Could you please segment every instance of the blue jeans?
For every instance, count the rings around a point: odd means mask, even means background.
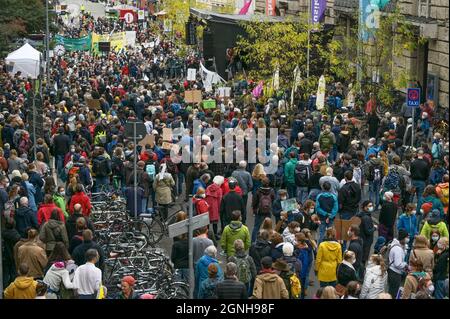
[[[434,283],[435,287],[435,296],[434,294],[435,299],[444,299],[444,297],[449,293],[445,291],[445,280],[439,280]]]
[[[255,216],[254,227],[252,233],[251,239],[252,243],[256,241],[257,237],[257,235],[263,222],[266,217],[270,217],[270,215],[258,214],[258,212]]]
[[[313,189],[311,190],[310,190],[308,198],[314,201],[316,201],[317,195],[322,191],[318,189]]]
[[[55,158],[55,164],[58,176],[59,177],[61,177],[64,169],[64,155],[56,155]]]
[[[412,184],[416,189],[417,201],[419,201],[422,197],[423,192],[426,186],[426,183],[424,181],[416,180],[412,180]]]
[[[95,177],[95,181],[93,189],[94,194],[96,192],[100,192],[104,187],[102,186],[108,186],[109,184],[109,176],[105,176],[107,177]]]
[[[287,183],[287,187],[288,197],[291,198],[296,198],[296,194],[297,186],[294,184]]]
[[[181,172],[179,172],[178,177],[177,186],[178,192],[178,196],[181,196],[182,192],[182,188],[184,181],[184,174]]]
[[[374,205],[375,209],[378,209],[378,207],[380,203],[380,195],[381,185],[381,181],[369,181],[369,199]]]
[[[326,223],[323,219],[323,222],[321,219],[321,224],[319,226],[319,239],[318,244],[320,244],[322,242],[325,235],[326,229],[333,226],[334,222],[334,220],[330,220],[329,223]]]
[[[308,199],[308,193],[309,195],[308,188],[309,187],[297,187],[297,201],[302,204]]]

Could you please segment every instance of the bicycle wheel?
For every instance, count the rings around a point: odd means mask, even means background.
[[[166,231],[165,232],[165,227],[163,223],[157,218],[150,218],[152,219],[141,221],[146,224],[149,230],[148,232],[148,236],[149,244],[151,245],[155,245],[161,241]]]

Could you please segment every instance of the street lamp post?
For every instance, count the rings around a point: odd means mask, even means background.
[[[46,82],[48,87],[50,84],[50,66],[49,47],[49,42],[50,38],[49,31],[49,0],[45,0],[46,5],[45,9],[46,13]]]

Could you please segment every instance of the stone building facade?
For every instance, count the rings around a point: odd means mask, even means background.
[[[392,70],[394,77],[399,70],[406,71],[410,79],[420,81],[428,99],[434,100],[437,105],[447,108],[449,107],[449,0],[392,0],[383,11],[387,13],[395,6],[399,7],[400,11],[413,26],[415,33],[426,39],[426,43],[422,45],[413,52],[404,51],[401,57],[394,59],[394,65]],[[337,26],[345,26],[350,33],[351,26],[358,23],[357,18],[359,7],[359,0],[327,0],[326,18],[325,23]],[[300,12],[307,13],[309,7],[308,2],[311,0],[276,0],[277,14],[285,16],[298,16]],[[256,0],[256,12],[265,13],[266,0]]]

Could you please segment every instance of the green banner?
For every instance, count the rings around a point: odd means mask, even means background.
[[[90,33],[89,35],[81,38],[69,38],[58,35],[55,36],[56,43],[64,45],[65,49],[68,51],[87,51],[91,49],[92,37]]]
[[[209,100],[204,100],[203,103],[203,108],[206,109],[215,109],[216,107],[216,100],[211,99]]]

